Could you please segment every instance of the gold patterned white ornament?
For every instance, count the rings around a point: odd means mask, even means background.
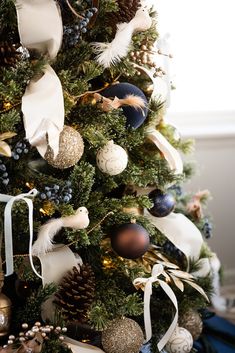
[[[111,140],[102,148],[98,151],[96,158],[97,165],[98,167],[102,172],[107,174],[113,176],[117,175],[121,173],[126,169],[128,162],[128,156],[125,150],[120,146],[116,144]]]
[[[189,331],[181,327],[177,326],[174,332],[166,345],[166,349],[167,353],[188,353],[192,350],[193,344],[193,340],[192,336]]]

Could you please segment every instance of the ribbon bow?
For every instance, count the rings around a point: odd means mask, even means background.
[[[36,189],[33,189],[27,193],[23,193],[16,196],[12,196],[4,194],[0,194],[0,202],[6,202],[6,205],[4,213],[4,232],[5,248],[6,270],[6,277],[12,274],[14,270],[13,253],[13,249],[12,226],[12,208],[15,201],[21,200],[25,201],[28,207],[29,232],[30,237],[29,244],[29,257],[31,266],[33,270],[38,277],[42,278],[40,274],[36,270],[33,263],[32,254],[33,232],[33,200],[29,197],[34,197],[38,194]]]
[[[152,287],[153,283],[158,283],[170,299],[175,306],[176,312],[173,320],[170,326],[165,334],[158,343],[157,346],[160,352],[165,346],[169,340],[173,333],[177,325],[178,319],[178,305],[176,297],[173,291],[169,285],[164,281],[159,279],[159,276],[164,273],[164,269],[163,265],[159,264],[155,264],[152,269],[151,277],[145,278],[137,278],[132,282],[137,289],[141,288],[144,292],[144,315],[145,331],[146,335],[145,344],[151,339],[152,335],[152,330],[150,310],[150,301],[152,293]]]

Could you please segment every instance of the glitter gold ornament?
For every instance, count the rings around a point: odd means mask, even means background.
[[[56,158],[54,160],[54,155],[52,150],[49,145],[44,158],[51,165],[56,168],[61,169],[65,169],[73,166],[79,161],[83,154],[84,150],[84,145],[83,140],[81,136],[78,131],[73,128],[68,126],[64,126],[63,130],[60,135],[59,152]]]
[[[124,317],[124,318],[112,320],[106,330],[103,331],[102,336],[102,344],[104,349],[106,353],[137,353],[139,352],[144,340],[144,336],[142,331],[139,325],[133,320]]]
[[[200,336],[202,332],[203,328],[203,323],[201,318],[198,312],[192,309],[189,309],[188,311],[181,316],[179,318],[179,325],[184,328],[188,330],[191,334],[193,338],[193,340],[197,340]]]
[[[167,343],[165,348],[168,353],[187,353],[191,352],[193,345],[193,340],[192,336],[189,331],[181,327],[177,326],[171,337]]]

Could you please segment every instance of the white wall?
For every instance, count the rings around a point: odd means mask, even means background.
[[[186,190],[195,191],[206,189],[210,189],[213,198],[209,203],[208,211],[212,214],[214,221],[214,227],[213,238],[209,240],[209,244],[213,250],[217,253],[223,265],[225,270],[235,270],[235,136],[234,132],[235,124],[235,113],[229,124],[227,119],[221,120],[221,129],[217,123],[214,117],[215,125],[208,118],[208,126],[199,123],[200,128],[197,129],[191,125],[189,130],[183,121],[182,133],[186,137],[190,137],[197,136],[194,155],[187,157],[197,162],[197,173],[189,183],[185,187]],[[210,132],[208,135],[206,131]]]

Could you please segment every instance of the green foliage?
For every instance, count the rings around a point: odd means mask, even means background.
[[[13,318],[16,323],[21,324],[25,322],[26,322],[30,325],[32,325],[37,321],[41,321],[41,307],[42,303],[52,295],[56,291],[56,287],[54,284],[50,284],[43,287],[41,287],[37,290],[33,291],[31,295],[27,299],[25,305],[16,312],[16,316],[14,317]]]
[[[73,167],[66,170],[60,170],[53,168],[42,161],[36,149],[32,147],[27,155],[17,161],[10,158],[1,157],[10,176],[10,184],[6,187],[0,183],[0,192],[15,195],[28,191],[28,185],[42,191],[45,186],[55,184],[63,186],[66,179],[72,182],[72,199],[68,204],[62,203],[58,205],[52,201],[48,204],[37,196],[34,201],[34,225],[35,237],[39,227],[50,218],[72,215],[79,206],[86,206],[89,211],[90,226],[86,230],[63,229],[54,239],[63,244],[73,243],[72,249],[80,255],[85,263],[91,264],[96,278],[96,298],[89,312],[89,323],[98,331],[103,330],[111,319],[122,316],[135,317],[137,321],[142,321],[143,307],[143,291],[136,291],[132,283],[137,276],[146,274],[140,265],[130,266],[111,250],[110,239],[114,226],[130,222],[134,219],[146,229],[150,236],[151,244],[158,246],[160,252],[166,238],[146,217],[125,212],[124,208],[133,207],[148,209],[153,205],[146,194],[139,197],[138,192],[140,188],[155,187],[165,190],[171,185],[178,184],[192,176],[193,168],[191,164],[185,164],[183,175],[174,175],[164,157],[154,144],[147,139],[146,130],[150,126],[159,130],[175,148],[187,153],[192,150],[192,142],[177,138],[175,128],[164,123],[165,102],[153,100],[149,101],[149,113],[144,125],[136,129],[126,128],[126,119],[121,108],[104,112],[93,100],[92,92],[103,89],[106,85],[115,82],[129,82],[136,85],[144,91],[151,82],[143,75],[138,75],[129,55],[132,50],[139,50],[144,41],[153,44],[158,36],[155,26],[157,17],[152,12],[153,24],[148,31],[135,34],[127,57],[106,70],[96,62],[91,42],[111,42],[115,34],[109,23],[109,13],[118,11],[118,2],[114,0],[100,0],[98,16],[94,26],[89,29],[77,46],[70,48],[62,47],[53,64],[45,57],[34,60],[21,60],[13,67],[0,67],[0,132],[15,131],[18,135],[9,142],[12,146],[25,135],[20,108],[22,97],[29,81],[42,77],[44,65],[50,63],[62,82],[65,105],[65,123],[77,129],[83,137],[85,149],[81,160]],[[156,287],[153,292],[151,303],[153,329],[152,352],[158,352],[156,343],[170,325],[174,311],[171,302],[160,288]],[[124,172],[116,176],[110,176],[102,173],[96,166],[96,154],[109,140],[113,140],[128,152],[128,166]],[[14,323],[25,322],[32,323],[40,319],[40,308],[43,301],[55,291],[55,286],[47,286],[32,293],[23,307],[14,309]],[[28,211],[24,202],[16,202],[13,208],[13,224],[14,254],[24,254],[28,248]],[[17,43],[18,37],[15,6],[13,0],[2,0],[0,6],[0,39],[12,43]],[[204,308],[207,304],[202,296],[187,284],[183,293],[173,286],[178,300],[180,312],[184,312],[189,308]],[[54,339],[45,342],[42,353],[66,353],[71,351]],[[187,215],[186,205],[192,195],[176,195],[177,202],[176,211]],[[211,293],[211,278],[207,277],[196,282],[210,295]],[[37,281],[26,265],[23,279]],[[17,270],[22,269],[23,258],[17,258],[14,263]],[[200,257],[211,257],[210,251],[204,246]],[[71,13],[66,22],[73,24],[78,20]],[[197,264],[191,260],[190,271],[198,269]],[[104,266],[104,258],[111,263],[110,267]],[[71,4],[77,9],[79,4],[74,0]],[[4,206],[0,205],[1,214],[3,217]],[[200,229],[203,221],[195,223]],[[181,269],[186,270],[185,264],[181,264]]]

